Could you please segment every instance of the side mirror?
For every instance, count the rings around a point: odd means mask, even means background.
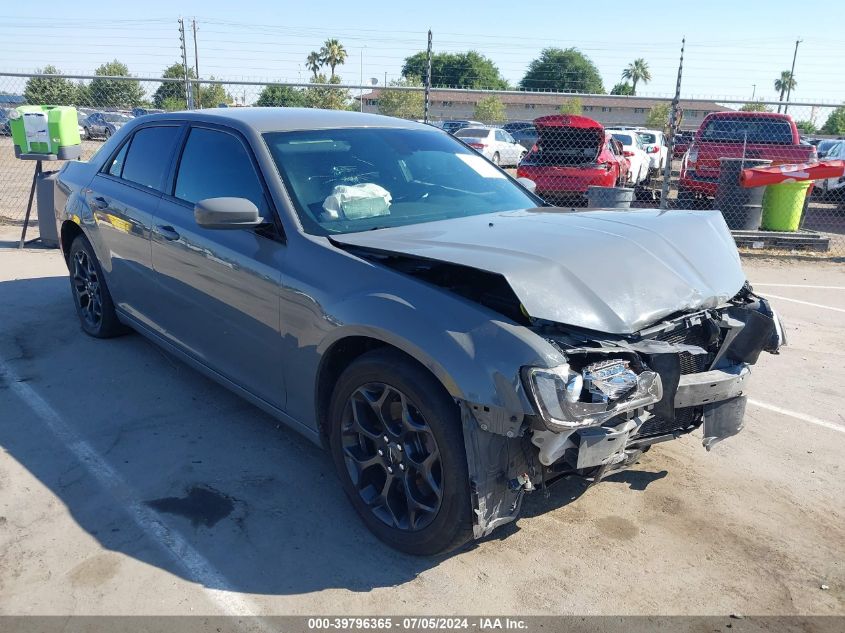
[[[528,190],[532,193],[536,193],[536,182],[528,178],[522,177],[517,178],[517,182],[521,184],[524,188]]]
[[[194,215],[197,225],[209,229],[237,229],[254,227],[259,225],[263,222],[259,215],[258,209],[254,203],[244,198],[228,197],[218,197],[201,200],[195,204]]]

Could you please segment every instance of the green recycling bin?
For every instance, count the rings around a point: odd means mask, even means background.
[[[54,157],[60,160],[69,160],[78,158],[81,154],[81,142],[76,111],[72,106],[25,105],[17,108],[10,114],[10,125],[16,158],[49,158]]]
[[[798,181],[771,185],[767,187],[763,197],[762,206],[762,221],[761,228],[767,230],[789,232],[796,232],[799,228],[808,190],[812,184],[812,181]]]

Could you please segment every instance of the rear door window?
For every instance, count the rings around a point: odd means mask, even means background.
[[[111,175],[117,177],[121,177],[126,154],[129,146],[127,141],[111,161],[107,171]]]
[[[128,146],[128,150],[124,159],[121,177],[125,180],[156,190],[163,191],[165,178],[180,130],[178,126],[145,127],[135,132]]]
[[[241,140],[228,132],[203,128],[192,128],[183,151],[176,179],[174,196],[192,204],[204,199],[218,197],[237,197],[251,200],[263,213],[268,207],[261,182],[254,168],[248,152]]]

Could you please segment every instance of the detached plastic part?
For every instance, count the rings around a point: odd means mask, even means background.
[[[745,396],[740,396],[735,398],[704,406],[704,421],[703,425],[704,433],[703,445],[709,452],[719,441],[738,434],[744,426],[744,416],[747,400]]]

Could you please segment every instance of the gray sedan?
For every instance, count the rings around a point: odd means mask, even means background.
[[[153,115],[125,123],[88,163],[66,162],[57,185],[57,213],[73,298],[83,331],[101,339],[134,330],[330,450],[344,490],[365,523],[380,539],[403,551],[425,555],[450,550],[517,517],[524,496],[565,476],[596,481],[635,462],[651,445],[702,428],[706,447],[740,431],[745,403],[744,380],[761,351],[776,352],[782,341],[780,322],[767,303],[747,285],[730,233],[718,212],[602,211],[571,213],[545,206],[529,189],[449,135],[430,126],[375,115],[302,109],[246,108]]]

